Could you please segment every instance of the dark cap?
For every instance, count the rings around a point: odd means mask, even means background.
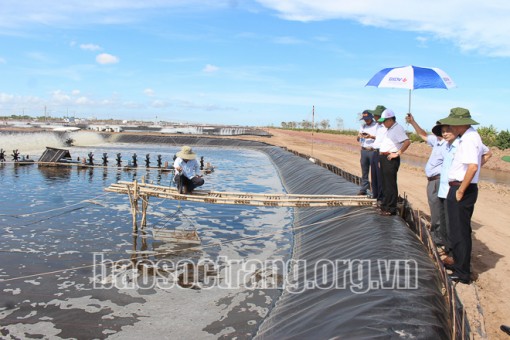
[[[442,124],[438,121],[437,121],[435,126],[432,129],[432,133],[435,135],[439,137],[442,137],[442,126],[444,126],[447,124]]]
[[[372,120],[373,118],[373,116],[371,112],[369,111],[371,110],[364,110],[362,114],[362,118],[359,120],[366,120],[364,121]]]

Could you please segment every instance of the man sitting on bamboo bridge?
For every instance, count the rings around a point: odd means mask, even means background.
[[[176,154],[177,157],[174,162],[174,167],[176,171],[176,174],[174,179],[180,194],[191,194],[195,188],[204,185],[204,180],[200,173],[200,167],[196,159],[196,153],[194,153],[191,147],[187,146],[183,146],[180,152]]]

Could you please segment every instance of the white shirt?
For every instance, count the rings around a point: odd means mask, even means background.
[[[437,196],[440,198],[446,199],[449,191],[448,176],[449,171],[458,146],[459,140],[457,137],[451,144],[445,143],[442,149],[443,155],[443,161],[441,169],[440,178],[440,183]]]
[[[200,168],[198,163],[196,159],[190,160],[186,162],[182,159],[178,157],[178,158],[175,159],[174,164],[174,168],[179,167],[183,168],[182,169],[182,173],[189,179],[193,178],[195,176],[200,174]]]
[[[376,137],[373,144],[373,148],[378,149],[379,149],[382,142],[382,140],[387,130],[387,128],[381,123],[379,123],[375,135]]]
[[[359,131],[361,133],[365,132],[373,136],[377,135],[376,134],[378,124],[373,119],[371,125],[363,124]],[[361,147],[373,148],[374,140],[374,139],[369,138],[369,139],[361,137],[360,140]]]
[[[478,170],[470,183],[478,183],[479,175],[481,168],[481,160],[485,149],[480,137],[476,130],[471,126],[460,138],[458,147],[448,174],[448,181],[462,181],[466,173],[469,164],[478,164]]]
[[[389,128],[388,128],[382,140],[380,148],[380,152],[396,152],[401,149],[402,145],[404,141],[409,139],[403,127],[396,122]]]
[[[447,143],[444,139],[440,139],[435,135],[427,135],[427,144],[432,147],[432,151],[426,164],[425,168],[425,172],[427,177],[431,177],[440,174],[443,162],[443,149]]]

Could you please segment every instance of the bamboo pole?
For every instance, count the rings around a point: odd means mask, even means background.
[[[247,199],[232,197],[227,197],[219,198],[168,193],[160,192],[148,192],[142,189],[141,194],[145,196],[150,196],[169,199],[182,200],[193,202],[200,202],[216,204],[248,205],[255,206],[293,207],[328,207],[351,206],[373,206],[375,202],[344,199],[324,199],[326,200],[316,199],[309,200],[297,199]],[[108,190],[112,192],[123,193],[127,193],[127,191],[113,190]]]
[[[292,197],[317,197],[322,198],[326,197],[337,198],[349,198],[366,199],[366,196],[354,195],[320,195],[298,194],[272,194],[256,193],[237,191],[239,192],[219,191],[214,191],[202,190],[198,189],[193,191],[193,195],[202,195],[206,194],[211,195],[244,195],[256,197],[259,196],[267,196]],[[140,184],[140,187],[144,187],[165,190],[163,191],[168,191],[177,192],[176,188],[147,183],[145,184]],[[111,187],[120,186],[124,184],[132,185],[133,182],[120,181],[117,183],[112,183]]]
[[[147,210],[149,202],[149,197],[148,195],[144,195],[140,198],[142,198],[142,213],[141,226],[142,230],[145,229],[147,222]]]
[[[418,210],[418,225],[420,240],[423,240],[422,230],[421,217],[421,212],[422,211]]]
[[[129,199],[131,209],[131,213],[133,222],[133,232],[136,233],[137,231],[136,220],[136,216],[137,215],[133,214],[134,208],[134,203],[133,196],[131,193],[130,188],[129,186],[125,186],[127,187],[127,192]]]
[[[319,195],[297,194],[283,194],[259,193],[237,192],[220,192],[200,190],[195,190],[192,195],[183,195],[188,197],[192,196],[218,198],[226,198],[230,197],[251,199],[278,200],[284,199],[287,200],[296,200],[318,199],[322,200],[327,199],[331,199],[350,200],[364,202],[375,202],[375,199],[371,199],[364,196],[354,195]],[[139,186],[140,190],[144,192],[157,192],[166,193],[174,195],[182,195],[184,194],[179,194],[175,188],[151,184],[145,184],[141,183]],[[107,191],[113,191],[118,188],[121,190],[126,186],[121,184],[133,185],[133,182],[128,182],[120,181],[117,183],[113,183],[110,187],[105,189]]]
[[[453,334],[452,339],[454,339],[456,338],[457,328],[457,313],[456,309],[457,309],[456,305],[455,290],[454,286],[452,284],[451,290],[452,288],[452,294],[454,297],[452,303],[452,325],[453,323],[452,332]]]
[[[135,180],[133,183],[133,192],[132,194],[129,185],[126,185],[129,198],[131,206],[131,210],[133,227],[133,231],[135,234],[138,230],[137,223],[138,203],[137,181]]]

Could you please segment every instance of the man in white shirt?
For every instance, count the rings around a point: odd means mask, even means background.
[[[367,195],[367,190],[371,187],[368,179],[370,170],[370,166],[372,155],[374,150],[373,145],[377,128],[377,122],[373,119],[373,115],[369,110],[365,110],[362,114],[362,118],[360,120],[364,120],[364,124],[361,127],[357,136],[357,140],[361,146],[361,156],[360,161],[362,173],[362,181],[360,190],[357,195]]]
[[[450,267],[453,265],[454,261],[451,255],[452,251],[449,245],[449,238],[448,236],[450,227],[449,226],[447,210],[447,198],[450,187],[448,179],[448,174],[459,144],[459,140],[458,135],[454,135],[453,131],[449,125],[441,125],[439,124],[434,127],[432,131],[436,134],[439,130],[447,143],[443,149],[443,161],[440,176],[440,183],[437,195],[441,203],[440,208],[440,230],[445,236],[444,238],[447,242],[445,249],[445,253],[441,258],[446,267]],[[492,156],[492,152],[487,146],[483,145],[482,167]]]
[[[410,144],[409,139],[403,127],[396,122],[396,118],[394,112],[387,108],[383,113],[379,121],[383,123],[387,130],[381,142],[379,156],[382,176],[383,188],[383,199],[381,203],[381,208],[380,215],[387,216],[396,215],[397,211],[398,193],[397,174],[400,164],[400,156],[406,151]]]
[[[482,163],[482,157],[484,153],[484,146],[478,133],[471,125],[479,124],[472,119],[469,110],[462,108],[452,108],[448,117],[440,120],[440,124],[449,125],[454,135],[460,136],[458,146],[448,173],[449,189],[446,200],[449,230],[448,235],[453,256],[454,263],[451,267],[453,272],[449,277],[454,281],[469,284],[471,280],[470,264],[472,247],[471,228],[471,219],[478,194],[478,188],[477,184]]]
[[[373,114],[374,120],[378,123],[377,128],[373,145],[374,150],[372,154],[372,157],[370,165],[371,175],[371,182],[372,198],[376,199],[379,205],[382,201],[383,197],[382,184],[382,176],[379,159],[379,150],[382,139],[387,130],[384,126],[382,122],[377,122],[381,118],[382,112],[387,108],[382,105],[377,105],[375,109],[368,111]]]
[[[174,166],[176,173],[174,180],[178,188],[180,194],[191,194],[195,188],[203,185],[204,181],[200,173],[200,167],[196,159],[196,153],[194,153],[191,147],[187,146],[183,146],[180,152],[176,153],[176,158],[174,162]]]
[[[425,174],[427,178],[427,189],[426,189],[431,219],[430,224],[430,233],[437,247],[446,247],[447,243],[446,237],[446,231],[441,229],[440,216],[442,202],[439,200],[438,193],[440,182],[440,175],[444,157],[443,155],[443,151],[446,147],[447,142],[442,137],[441,127],[437,124],[432,130],[433,134],[429,134],[419,126],[410,112],[406,118],[406,122],[411,124],[419,137],[432,147],[432,150],[425,167]]]

